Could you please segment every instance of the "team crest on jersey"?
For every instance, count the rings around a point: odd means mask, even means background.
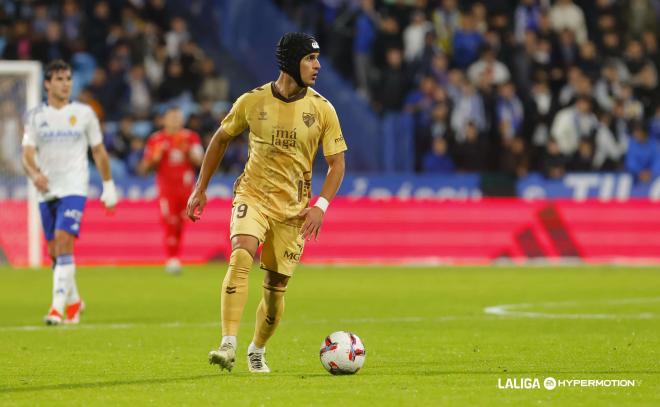
[[[76,124],[77,120],[76,116],[75,115],[71,115],[69,119],[69,121],[72,127],[73,126]]]
[[[307,113],[303,112],[302,114],[302,118],[304,123],[308,128],[312,126],[313,125],[315,121],[315,117],[313,113]]]

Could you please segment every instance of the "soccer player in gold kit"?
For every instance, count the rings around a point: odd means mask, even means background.
[[[248,274],[258,247],[262,244],[261,267],[265,272],[263,296],[257,310],[254,337],[248,348],[248,367],[251,372],[270,372],[264,357],[266,343],[273,334],[282,316],[287,283],[298,263],[306,240],[317,239],[324,215],[341,184],[345,170],[344,152],[347,148],[340,127],[337,115],[331,103],[309,86],[315,84],[321,66],[318,59],[320,49],[314,38],[305,33],[287,33],[278,42],[276,52],[280,72],[277,80],[247,92],[238,98],[214,135],[205,155],[198,181],[188,201],[187,214],[194,222],[199,220],[207,200],[205,193],[211,176],[216,170],[231,139],[249,128],[249,158],[244,170],[235,183],[230,229],[232,249],[227,272],[222,285],[221,298],[222,339],[219,349],[209,352],[209,362],[229,371],[233,368],[240,321],[247,298]],[[319,198],[310,207],[312,170],[312,163],[320,144],[328,165],[328,170]]]

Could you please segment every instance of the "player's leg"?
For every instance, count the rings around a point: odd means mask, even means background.
[[[44,318],[45,322],[50,325],[56,325],[62,322],[64,314],[64,304],[62,304],[63,296],[60,295],[62,287],[59,287],[58,283],[60,280],[59,275],[56,271],[56,260],[55,231],[56,210],[59,203],[58,199],[53,201],[41,202],[39,206],[44,235],[47,241],[49,255],[53,260],[53,285],[51,305],[47,314]]]
[[[300,259],[304,245],[304,241],[299,235],[300,226],[296,224],[287,224],[271,220],[271,226],[267,234],[262,253],[261,266],[266,272],[263,287],[263,296],[257,309],[254,335],[253,340],[248,349],[248,367],[251,372],[266,373],[270,372],[264,356],[266,344],[274,333],[278,326],[285,308],[285,295],[289,278],[293,273]]]
[[[75,277],[76,273],[76,268],[74,254],[74,247],[75,241],[79,234],[81,222],[86,201],[86,198],[82,196],[68,196],[61,199],[57,212],[55,228],[55,236],[56,272],[60,279],[64,280],[66,314],[64,322],[68,324],[76,324],[79,322],[80,314],[84,306],[79,294]]]
[[[222,285],[221,298],[222,340],[219,349],[209,352],[209,362],[229,370],[233,368],[237,343],[237,336],[242,315],[248,295],[248,274],[253,262],[255,254],[260,243],[263,239],[268,225],[267,221],[254,207],[244,203],[238,203],[233,207],[230,231],[232,246],[232,252],[230,256],[228,268]]]
[[[180,244],[180,226],[181,228],[180,218],[176,209],[176,200],[172,197],[168,195],[162,195],[159,200],[161,215],[161,221],[164,233],[164,244],[167,258],[165,266],[165,271],[172,274],[178,274],[181,270],[181,266],[179,258]]]

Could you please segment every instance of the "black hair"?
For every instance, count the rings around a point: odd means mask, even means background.
[[[60,59],[56,59],[47,64],[44,71],[44,76],[45,80],[50,81],[54,73],[61,71],[72,71],[71,65],[64,61]]]

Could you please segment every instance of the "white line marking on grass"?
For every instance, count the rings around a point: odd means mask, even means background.
[[[616,299],[606,300],[582,301],[543,302],[535,303],[503,304],[483,308],[486,314],[510,317],[545,318],[554,319],[654,319],[660,317],[658,314],[647,312],[632,314],[585,313],[553,313],[529,311],[522,311],[533,307],[548,308],[556,308],[594,304],[614,305],[621,304],[639,304],[656,302],[660,301],[660,297],[645,297],[641,298]]]
[[[24,332],[48,330],[126,330],[138,328],[192,328],[220,327],[220,321],[212,322],[186,322],[172,321],[174,322],[152,323],[92,323],[90,324],[82,323],[78,325],[61,325],[56,327],[41,325],[7,326],[0,326],[0,332]],[[296,320],[282,321],[283,324],[304,324],[302,325],[331,323],[350,324],[407,323],[436,322],[441,322],[481,318],[478,316],[450,316],[428,317],[419,317],[415,316],[403,317],[377,318],[361,318],[330,320],[329,319],[307,320]],[[246,324],[253,325],[255,321],[244,321],[240,324]]]

